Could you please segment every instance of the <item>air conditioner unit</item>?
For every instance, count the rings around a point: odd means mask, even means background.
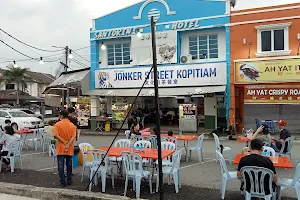
[[[192,60],[192,56],[190,55],[182,55],[180,58],[180,63],[185,64],[186,63],[190,63]]]

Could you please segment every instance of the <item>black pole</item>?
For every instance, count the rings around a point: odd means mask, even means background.
[[[159,175],[158,173],[159,179],[159,184],[160,200],[163,200],[164,196],[163,182],[162,163],[161,145],[160,126],[160,122],[159,103],[158,84],[157,73],[157,62],[156,43],[155,24],[153,16],[151,18],[151,25],[152,45],[152,50],[154,78],[155,99],[156,121],[156,133],[157,137],[158,155],[158,161]]]
[[[65,59],[64,72],[66,73],[68,69],[68,60],[69,48],[67,45],[65,48]],[[63,90],[63,108],[64,106],[67,102],[67,92]]]

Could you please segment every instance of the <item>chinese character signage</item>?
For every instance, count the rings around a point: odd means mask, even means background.
[[[217,85],[226,85],[226,62],[223,63],[186,65],[182,65],[163,67],[158,67],[158,81],[159,87],[167,87],[190,86]],[[136,68],[117,69],[103,70],[98,70],[95,72],[96,88],[140,88],[143,84],[148,74],[150,78],[145,82],[145,87],[154,87],[154,72],[149,75],[150,67]]]
[[[283,59],[281,60],[255,61],[249,62],[236,62],[235,69],[235,83],[253,83],[255,84],[260,83],[293,82],[299,82],[300,78],[300,59]]]
[[[299,104],[300,102],[300,86],[296,85],[247,85],[245,88],[244,93],[245,91],[244,98],[244,103],[253,104]]]

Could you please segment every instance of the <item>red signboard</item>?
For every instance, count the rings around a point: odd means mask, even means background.
[[[249,104],[300,104],[300,86],[296,85],[247,85],[245,88],[244,93],[245,91],[244,98],[244,103]]]

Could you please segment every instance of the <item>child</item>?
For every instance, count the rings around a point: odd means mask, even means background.
[[[2,149],[0,152],[0,159],[1,157],[2,156],[7,156],[9,149],[10,144],[15,141],[20,140],[20,135],[15,134],[15,133],[12,127],[10,126],[6,126],[4,127],[5,133],[2,137],[1,136],[0,143],[3,144]],[[10,170],[10,161],[7,159],[3,159],[3,164],[4,162],[7,166],[7,170]]]
[[[170,129],[168,132],[168,136],[171,137],[173,137],[173,133]]]
[[[11,122],[8,118],[7,120],[6,118],[4,126],[0,126],[0,131],[5,132],[5,129],[2,127],[11,126]]]
[[[53,120],[51,120],[48,122],[48,126],[45,126],[44,131],[45,129],[45,134],[48,140],[51,140],[51,144],[55,144],[54,133],[54,129],[55,121]]]

